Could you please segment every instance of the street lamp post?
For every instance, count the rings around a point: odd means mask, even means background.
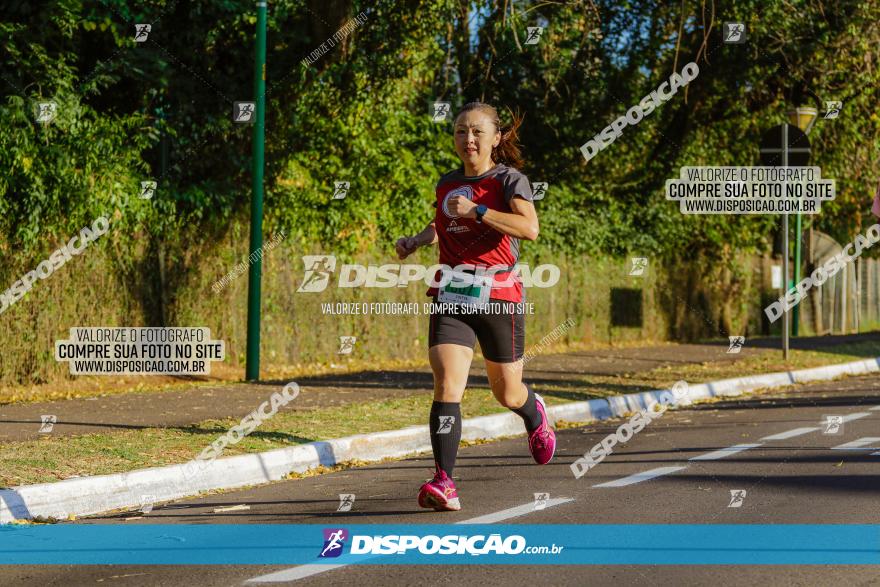
[[[770,129],[762,136],[760,148],[760,158],[762,165],[774,167],[805,166],[809,163],[810,155],[810,147],[806,134],[797,127],[784,123]],[[783,283],[789,288],[789,229],[788,214],[782,213]],[[782,342],[784,359],[788,361],[789,353],[790,315],[787,308],[782,315],[783,323]]]
[[[804,133],[808,135],[818,115],[817,109],[812,107],[802,106],[791,110],[787,113],[791,124],[801,129]],[[794,278],[794,284],[800,283],[801,277],[802,219],[801,213],[796,213],[796,225],[795,230],[796,234],[795,245]],[[792,336],[799,336],[799,305],[796,305],[793,310],[792,319]],[[786,284],[786,290],[791,287],[791,284]]]

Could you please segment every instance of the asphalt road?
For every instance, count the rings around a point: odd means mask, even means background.
[[[504,523],[553,524],[819,524],[880,524],[880,376],[867,376],[794,388],[788,392],[685,408],[663,415],[580,479],[575,479],[568,465],[619,426],[620,420],[560,431],[557,458],[544,468],[532,463],[523,437],[463,448],[455,473],[463,508],[459,513],[436,513],[418,509],[415,499],[419,484],[429,476],[430,459],[415,458],[168,504],[140,518],[126,521],[124,516],[100,517],[76,522],[138,524],[276,523],[340,526],[355,524],[460,522],[534,503],[534,492],[548,492],[551,499],[564,497],[574,500],[536,511],[531,507]],[[273,578],[303,585],[605,585],[880,585],[880,566],[689,566],[667,565],[613,566],[349,566],[330,570],[306,565],[299,567],[255,566],[198,567],[90,566],[5,567],[0,578],[2,585],[256,585]],[[846,418],[839,434],[824,434],[824,422],[830,414]],[[351,513],[337,513],[340,492],[357,495]],[[730,507],[732,489],[747,491],[740,507]],[[215,513],[214,508],[247,504],[249,510]],[[834,448],[851,442],[857,449]],[[737,445],[738,451],[717,452]]]

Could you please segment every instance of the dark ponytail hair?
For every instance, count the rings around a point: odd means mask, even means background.
[[[479,110],[489,116],[496,128],[501,134],[501,139],[497,147],[493,148],[491,156],[492,160],[497,163],[503,163],[507,166],[521,170],[524,164],[519,141],[518,130],[522,123],[524,117],[508,109],[513,123],[506,125],[502,125],[496,108],[488,104],[480,102],[471,102],[464,105],[456,116],[456,120],[461,114],[473,110]]]

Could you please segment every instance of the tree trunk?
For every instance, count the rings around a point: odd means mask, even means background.
[[[316,47],[330,38],[352,17],[352,0],[307,0],[307,9],[309,16],[309,32],[312,42]],[[325,56],[329,61],[339,59],[347,54],[347,42],[344,38],[339,44],[341,50],[337,52],[330,52]]]

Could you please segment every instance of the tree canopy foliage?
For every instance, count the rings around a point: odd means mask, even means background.
[[[579,255],[620,254],[631,251],[725,259],[735,252],[767,249],[779,219],[774,216],[685,216],[663,196],[664,183],[683,165],[756,165],[758,142],[764,130],[785,121],[786,110],[803,103],[824,109],[825,99],[844,102],[838,119],[817,121],[810,137],[814,163],[837,182],[837,200],[813,220],[817,227],[844,241],[865,224],[878,174],[880,3],[867,0],[741,1],[588,0],[581,2],[342,0],[270,1],[266,95],[267,227],[281,228],[301,243],[319,243],[349,254],[418,230],[429,217],[433,186],[439,175],[458,165],[451,143],[451,125],[432,121],[429,108],[434,101],[485,101],[526,116],[521,130],[530,180],[550,182],[546,199],[538,203],[542,231],[538,245]],[[252,127],[232,122],[232,102],[253,99],[255,6],[253,0],[155,0],[56,0],[44,3],[6,2],[0,27],[0,240],[7,253],[47,248],[47,235],[70,234],[110,210],[120,225],[173,241],[176,229],[189,224],[220,231],[247,210],[250,197]],[[587,164],[578,148],[691,60],[699,64],[700,76]],[[361,12],[367,20],[312,64],[301,61]],[[723,21],[745,21],[749,40],[740,46],[721,43]],[[35,122],[36,103],[52,100],[58,104],[57,120],[48,125]],[[159,182],[154,200],[138,199],[141,180]],[[349,197],[331,201],[334,181],[350,181]],[[136,23],[151,23],[148,41],[134,42]],[[538,44],[526,44],[527,27],[544,27]]]

